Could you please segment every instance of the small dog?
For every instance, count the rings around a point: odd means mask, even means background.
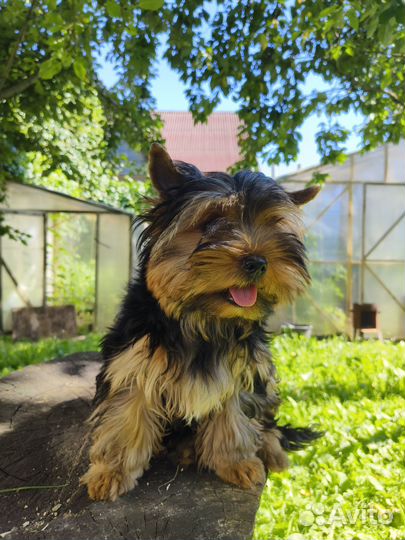
[[[134,487],[154,456],[162,452],[164,440],[180,424],[187,426],[192,436],[183,456],[188,460],[192,454],[198,466],[212,470],[223,480],[244,488],[250,488],[266,480],[265,469],[280,471],[288,466],[286,451],[298,449],[321,435],[311,429],[277,425],[276,416],[280,402],[276,385],[276,375],[266,339],[266,321],[277,303],[291,300],[309,284],[299,206],[311,200],[319,192],[316,186],[289,193],[274,181],[260,173],[245,171],[232,176],[224,173],[202,173],[193,165],[173,161],[163,147],[153,143],[149,158],[150,176],[160,198],[139,221],[146,225],[140,239],[141,259],[139,276],[130,284],[118,316],[102,344],[104,364],[97,378],[89,470],[81,479],[93,500],[113,500]]]

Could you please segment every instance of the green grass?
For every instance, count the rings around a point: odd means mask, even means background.
[[[405,540],[405,342],[398,343],[362,342],[351,343],[339,338],[321,340],[282,336],[273,340],[272,349],[280,378],[283,402],[280,412],[281,422],[297,425],[316,424],[327,434],[312,447],[291,456],[291,467],[288,471],[270,476],[265,487],[256,521],[255,540],[322,540]],[[7,338],[0,339],[0,375],[4,376],[13,370],[75,352],[98,349],[99,336],[94,334],[78,340],[63,340],[49,339],[34,343],[22,342],[14,344]]]
[[[24,367],[31,364],[35,364],[47,361],[73,353],[77,352],[94,351],[98,350],[98,345],[100,337],[98,334],[91,334],[74,339],[63,340],[52,338],[46,339],[36,342],[18,342],[14,343],[10,338],[6,337],[0,338],[0,377],[6,376],[13,371]]]
[[[291,469],[279,474],[271,474],[265,487],[256,521],[254,539],[319,540],[355,540],[405,539],[405,370],[405,343],[356,342],[351,343],[339,338],[318,341],[297,337],[278,337],[273,343],[272,348],[280,379],[283,402],[280,412],[281,421],[299,425],[316,424],[327,433],[314,446],[291,456]]]

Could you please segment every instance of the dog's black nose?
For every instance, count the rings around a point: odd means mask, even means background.
[[[260,256],[253,255],[245,258],[242,262],[242,266],[244,270],[249,276],[249,277],[257,279],[261,277],[265,272],[267,268],[267,263],[266,259]]]

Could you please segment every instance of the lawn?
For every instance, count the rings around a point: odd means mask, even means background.
[[[270,476],[265,487],[256,523],[255,540],[327,540],[388,540],[405,539],[405,397],[405,342],[398,343],[362,342],[351,343],[339,338],[324,340],[308,339],[297,336],[281,336],[273,341],[272,348],[281,381],[281,389],[284,399],[280,413],[282,422],[298,425],[315,424],[325,431],[325,436],[312,447],[291,456],[291,467],[288,471]],[[13,343],[7,339],[0,340],[0,374],[5,375],[14,369],[74,352],[97,349],[99,336],[89,335],[83,339],[66,341],[51,339],[35,343]]]
[[[73,339],[65,340],[52,338],[46,339],[36,342],[27,342],[23,341],[15,343],[8,337],[4,337],[0,338],[0,377],[6,376],[13,371],[24,367],[31,364],[35,364],[64,356],[75,352],[94,351],[98,350],[100,336],[96,334],[90,334]]]
[[[405,343],[356,342],[352,343],[336,338],[325,340],[306,339],[298,337],[278,337],[273,343],[272,348],[281,381],[281,389],[284,400],[281,409],[281,420],[297,425],[318,424],[326,435],[312,447],[291,457],[291,467],[288,471],[270,476],[265,487],[256,523],[255,539],[266,540],[282,539],[295,540],[312,539],[355,540],[405,539],[405,523]]]

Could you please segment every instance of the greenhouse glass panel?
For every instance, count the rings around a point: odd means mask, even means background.
[[[316,199],[309,204],[305,209],[305,224],[307,228],[306,237],[306,243],[310,259],[314,260],[329,261],[336,261],[345,260],[347,256],[348,220],[348,192],[345,186],[337,185],[326,185]]]
[[[295,320],[294,310],[294,306],[284,304],[276,306],[275,311],[269,319],[268,324],[268,330],[272,332],[276,332],[280,330],[281,326],[286,323],[293,323]]]
[[[396,229],[405,216],[405,186],[398,186],[390,184],[376,186],[370,185],[366,186],[366,209],[364,238],[365,251],[364,256],[374,258],[374,254],[371,255],[378,245],[385,242],[385,236],[391,230],[395,233],[388,245],[393,246],[391,259],[398,259],[397,250],[404,246],[405,241],[397,236]],[[400,243],[395,247],[392,243],[395,239]],[[383,258],[388,258],[386,249],[385,254]]]
[[[130,220],[128,216],[120,215],[105,214],[98,217],[97,247],[98,251],[98,266],[96,291],[96,325],[97,329],[104,329],[113,322],[119,305],[122,299],[129,276],[131,263],[130,242]]]
[[[353,166],[353,180],[359,182],[383,182],[385,175],[385,150],[383,146],[371,152],[363,154],[357,154],[353,157],[354,161]]]
[[[27,306],[23,299],[28,299],[32,306],[37,307],[42,306],[44,294],[43,286],[44,282],[43,278],[44,272],[44,220],[43,216],[21,215],[12,215],[8,214],[5,219],[5,223],[25,234],[29,235],[26,240],[26,244],[11,239],[5,236],[1,237],[1,255],[18,284],[17,288],[3,265],[1,267],[2,311],[2,321],[3,331],[10,331],[12,327],[12,318],[11,314],[13,309]]]
[[[351,164],[350,159],[347,159],[346,162],[341,165],[337,166],[332,165],[323,167],[321,172],[329,175],[329,179],[335,182],[341,182],[346,183],[350,181],[351,173]]]
[[[405,215],[395,226],[373,250],[368,256],[368,260],[390,260],[401,261],[405,260]]]
[[[356,303],[362,303],[362,264],[353,264],[351,269],[352,275],[351,274],[352,284],[352,293],[351,304]],[[348,307],[351,309],[351,305]]]
[[[350,324],[345,325],[344,316],[349,323],[353,303],[376,303],[383,315],[383,336],[405,337],[403,304],[405,300],[405,278],[403,271],[405,258],[405,140],[396,145],[390,144],[365,154],[355,153],[342,165],[321,166],[282,177],[283,185],[288,188],[299,180],[310,180],[314,171],[330,175],[318,196],[303,208],[305,224],[307,228],[306,241],[314,282],[309,295],[296,302],[296,323],[310,323],[313,316],[315,333],[322,334],[345,329],[350,333]],[[336,282],[341,284],[343,295],[337,294]]]
[[[368,263],[365,268],[364,273],[364,302],[377,304],[380,311],[380,319],[382,330],[384,337],[398,338],[405,336],[405,263],[395,263],[391,264],[381,263]]]
[[[390,144],[388,146],[388,154],[387,175],[386,182],[405,182],[405,141],[401,141],[398,145]]]
[[[96,263],[95,252],[96,214],[65,214],[48,214],[47,250],[47,302],[52,305],[61,305],[74,304],[76,311],[78,327],[80,331],[88,331],[94,325]]]
[[[296,314],[296,318],[295,322],[299,324],[312,324],[314,328],[314,332],[319,335],[333,334],[339,332],[345,333],[348,328],[347,299],[347,266],[344,264],[324,264],[317,262],[311,262],[309,268],[312,279],[311,287],[304,296],[298,299],[295,305]]]

